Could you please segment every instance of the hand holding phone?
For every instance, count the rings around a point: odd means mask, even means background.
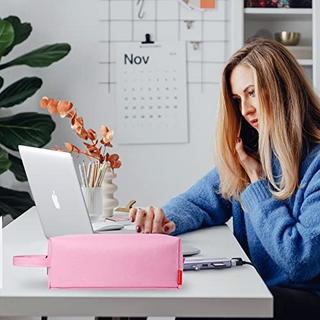
[[[247,174],[251,183],[255,182],[264,176],[263,170],[261,165],[259,153],[258,148],[258,132],[248,123],[244,119],[240,124],[239,132],[240,138],[236,143],[235,147],[238,154],[239,160],[241,165]]]
[[[255,129],[241,116],[240,125],[239,135],[243,142],[244,148],[247,153],[257,159],[259,159],[258,150],[258,142],[259,138],[258,131]]]

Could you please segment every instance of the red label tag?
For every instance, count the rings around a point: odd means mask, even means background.
[[[182,279],[183,271],[182,270],[178,270],[178,285],[182,285]]]

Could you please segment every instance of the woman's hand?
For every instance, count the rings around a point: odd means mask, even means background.
[[[171,221],[165,216],[164,211],[160,208],[150,206],[146,210],[134,208],[130,209],[129,216],[131,221],[135,223],[137,232],[148,233],[161,233],[168,234],[172,233],[175,229],[175,223]]]
[[[246,172],[251,182],[252,183],[258,180],[262,177],[264,176],[261,164],[254,158],[246,153],[244,149],[243,143],[241,138],[238,138],[236,144],[236,150],[238,154],[240,162],[242,166]]]

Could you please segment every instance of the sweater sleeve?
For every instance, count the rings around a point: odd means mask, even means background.
[[[310,280],[319,274],[320,268],[320,170],[314,176],[305,188],[303,197],[300,203],[295,203],[299,208],[299,213],[298,217],[294,217],[286,202],[275,199],[270,192],[267,180],[259,180],[253,183],[246,188],[241,195],[241,200],[245,213],[251,222],[256,233],[262,244],[270,256],[288,275],[291,280],[295,282],[302,282]]]
[[[163,208],[166,216],[176,224],[176,231],[172,234],[179,234],[196,229],[225,223],[231,216],[231,206],[230,202],[222,198],[219,192],[220,179],[216,169],[214,169],[196,183],[190,189],[169,201]]]

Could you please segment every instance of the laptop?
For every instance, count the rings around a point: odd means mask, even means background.
[[[91,222],[88,213],[75,168],[72,157],[70,153],[19,145],[19,151],[28,179],[44,234],[47,238],[55,236],[70,234],[80,234],[99,233],[114,230],[119,230],[123,228],[128,232],[135,232],[135,224],[127,225],[110,221],[102,222]],[[199,249],[183,241],[183,256],[190,256],[200,253]]]
[[[19,145],[19,150],[36,206],[44,234],[47,238],[55,236],[70,234],[84,234],[122,229],[123,225],[112,222],[97,222],[91,223],[81,189],[71,154],[70,153]]]

